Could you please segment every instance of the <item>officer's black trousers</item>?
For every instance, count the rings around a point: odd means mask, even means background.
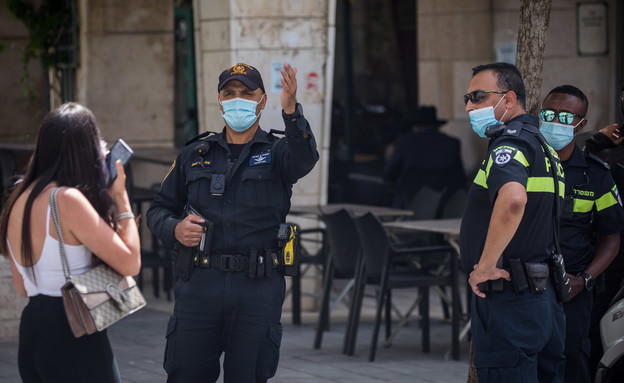
[[[18,365],[21,379],[25,383],[50,383],[54,382],[73,383],[97,382],[104,383],[111,383],[120,382],[118,368],[106,332],[97,332],[91,335],[85,335],[79,338],[75,338],[71,331],[64,308],[62,298],[38,295],[30,298],[29,302],[22,313],[19,332]]]
[[[264,382],[275,374],[279,359],[279,349],[282,334],[281,313],[285,290],[284,277],[275,270],[269,278],[248,279],[245,272],[228,273],[213,269],[195,268],[189,281],[178,281],[174,287],[175,303],[174,313],[170,319],[167,330],[167,343],[164,362],[164,367],[168,374],[168,383],[181,382],[187,383],[202,382],[216,382],[220,373],[220,355],[225,352],[223,366],[225,383],[241,383]]]
[[[584,289],[571,300],[563,304],[564,311],[566,316],[566,329],[565,352],[566,359],[565,378],[565,383],[591,383],[589,361],[591,347],[591,342],[589,336],[589,331],[591,319],[592,303],[593,292]]]
[[[474,353],[474,361],[479,383],[562,383],[565,368],[564,347],[565,319],[561,304],[556,301],[554,290],[549,283],[544,294],[516,293],[506,288],[503,292],[486,292],[486,299],[472,295],[471,314],[471,330],[473,335]]]

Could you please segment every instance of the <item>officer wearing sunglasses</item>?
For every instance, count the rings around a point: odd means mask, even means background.
[[[610,173],[608,165],[594,155],[581,150],[572,138],[588,123],[585,117],[588,107],[588,101],[582,90],[570,85],[562,85],[551,90],[543,101],[543,108],[540,113],[542,133],[552,147],[557,151],[565,173],[565,195],[560,224],[560,243],[563,257],[571,288],[571,300],[563,304],[566,320],[565,357],[565,383],[591,382],[591,377],[589,361],[590,343],[589,333],[593,298],[599,287],[596,281],[600,280],[605,270],[618,253],[620,241],[620,231],[624,230],[624,213],[615,183]]]
[[[556,157],[549,160],[539,140],[539,119],[525,112],[525,88],[520,72],[513,64],[495,63],[475,67],[464,100],[473,130],[481,137],[489,139],[488,152],[470,188],[460,232],[460,249],[462,265],[469,277],[469,283],[473,292],[471,306],[471,327],[474,349],[474,362],[479,382],[562,382],[565,363],[563,353],[565,320],[561,304],[557,302],[554,290],[548,280],[548,259],[555,248],[553,210],[555,200],[553,168],[559,184],[563,184],[563,173]],[[541,287],[528,289],[527,284],[537,282],[534,273],[524,271],[541,269]],[[509,272],[511,263],[518,266]]]

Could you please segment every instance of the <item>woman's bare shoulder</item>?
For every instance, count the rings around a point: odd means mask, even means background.
[[[73,208],[79,208],[81,205],[86,204],[91,205],[87,199],[81,191],[76,188],[72,187],[63,187],[57,194],[57,199],[59,206],[63,205]]]
[[[71,219],[73,218],[77,218],[81,221],[88,216],[93,216],[92,218],[98,217],[98,215],[91,203],[81,191],[73,187],[65,187],[58,192],[57,197],[58,208],[62,215]]]

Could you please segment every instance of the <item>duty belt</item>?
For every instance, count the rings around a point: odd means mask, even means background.
[[[217,269],[224,272],[239,272],[249,270],[251,263],[257,263],[251,266],[255,269],[257,266],[259,255],[257,251],[250,251],[248,255],[234,254],[214,254],[203,256],[198,256],[195,265],[196,267]],[[271,249],[266,249],[265,254],[262,258],[264,262],[270,262],[270,268],[274,269],[278,267],[278,265],[272,261],[274,256],[276,255],[275,250]],[[249,260],[253,258],[255,262]]]
[[[549,278],[550,273],[548,264],[544,263],[526,263],[522,264],[517,258],[510,259],[510,268],[506,270],[510,273],[511,282],[504,279],[490,280],[478,284],[479,290],[483,292],[500,292],[506,290],[511,290],[515,292],[523,292],[528,291],[534,294],[540,294],[545,291]]]

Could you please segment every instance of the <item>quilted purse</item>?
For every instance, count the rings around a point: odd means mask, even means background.
[[[72,331],[75,337],[79,337],[106,329],[110,325],[144,307],[146,302],[134,278],[121,275],[105,263],[101,263],[89,271],[73,277],[70,272],[60,228],[60,222],[57,204],[56,195],[61,188],[55,188],[50,195],[50,203],[52,215],[59,243],[59,247],[66,283],[61,289],[66,314]]]

